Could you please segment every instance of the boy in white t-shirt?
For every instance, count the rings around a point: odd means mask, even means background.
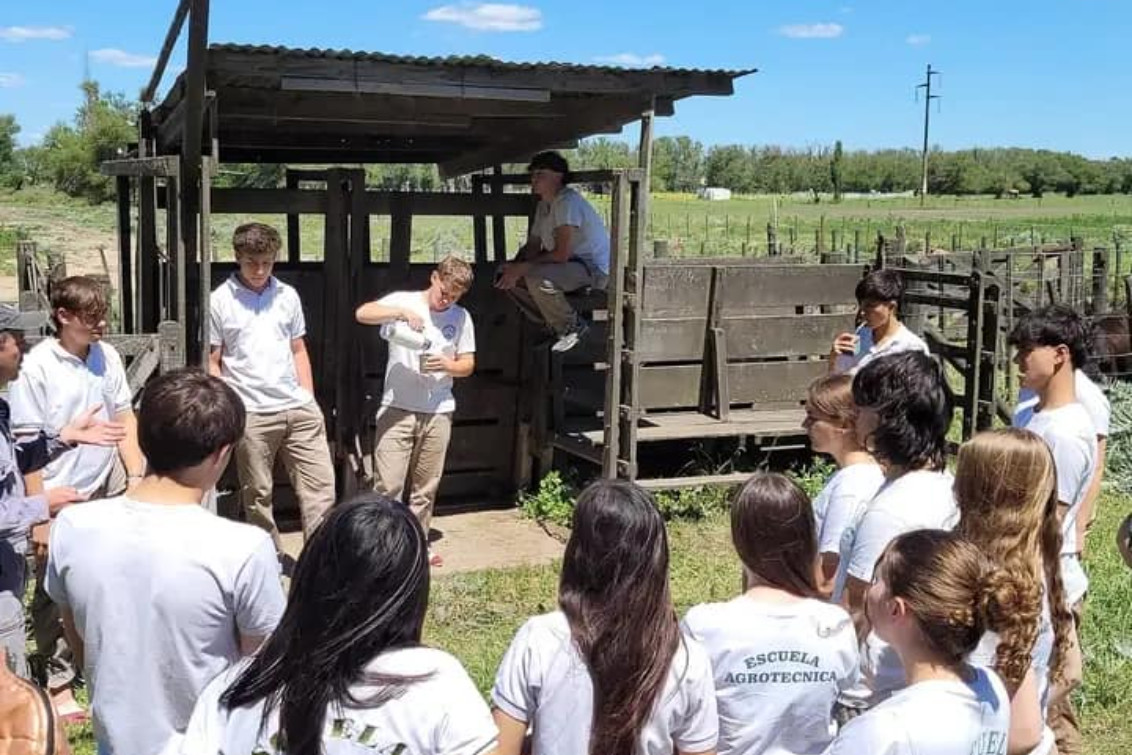
[[[959,517],[952,490],[952,478],[945,468],[946,438],[953,411],[953,398],[940,363],[923,353],[911,351],[881,357],[865,366],[853,379],[853,396],[858,412],[856,427],[859,440],[886,469],[886,481],[855,522],[844,529],[835,593],[853,614],[863,644],[862,663],[867,685],[844,696],[843,702],[850,707],[869,707],[884,699],[905,685],[905,674],[898,655],[871,628],[865,604],[865,595],[873,580],[875,567],[890,542],[901,534],[918,529],[951,529]]]
[[[239,270],[213,291],[210,302],[210,375],[223,378],[239,395],[247,411],[247,424],[243,437],[234,452],[241,491],[241,503],[247,521],[269,532],[280,554],[283,545],[273,515],[273,473],[276,457],[280,452],[299,504],[304,537],[308,538],[335,500],[335,475],[328,445],[323,414],[314,396],[313,373],[305,342],[306,328],[301,302],[295,289],[271,275],[282,241],[277,230],[262,223],[247,223],[236,228],[232,241]]]
[[[401,500],[407,489],[409,503],[427,536],[452,428],[452,418],[456,405],[452,390],[454,379],[470,376],[475,368],[475,335],[471,315],[456,303],[473,285],[473,270],[469,264],[451,255],[442,260],[431,274],[429,287],[422,291],[397,291],[357,308],[356,320],[363,325],[381,325],[389,343],[381,408],[378,413],[373,457],[374,489],[395,500]],[[435,566],[443,564],[439,554],[431,554],[430,563]]]
[[[262,529],[216,517],[200,504],[224,471],[231,451],[242,435],[245,413],[239,397],[225,383],[198,370],[177,370],[160,375],[147,385],[139,410],[139,442],[149,462],[148,475],[125,496],[70,507],[59,515],[52,529],[46,580],[46,592],[61,607],[69,641],[89,683],[95,734],[101,754],[154,755],[174,733],[184,730],[198,694],[211,679],[258,646],[279,621],[284,605],[278,562],[271,539]]]
[[[1020,406],[1014,415],[1013,426],[1030,430],[1042,438],[1050,448],[1056,469],[1059,509],[1062,516],[1062,543],[1061,564],[1067,604],[1079,625],[1089,581],[1080,561],[1078,534],[1080,512],[1096,470],[1097,428],[1085,407],[1077,400],[1076,371],[1087,359],[1087,326],[1073,309],[1063,305],[1051,305],[1026,314],[1017,324],[1008,341],[1017,349],[1015,361],[1020,371],[1022,386],[1037,393],[1038,403]],[[1069,693],[1078,682],[1081,663],[1079,643],[1074,641],[1066,665],[1067,672],[1064,687],[1053,691],[1048,723],[1056,735],[1059,752],[1070,753],[1081,752],[1081,734]]]
[[[556,352],[565,352],[575,347],[586,334],[588,326],[567,301],[565,294],[589,287],[601,290],[605,288],[609,273],[610,238],[601,217],[579,192],[568,185],[570,175],[568,163],[558,152],[548,151],[535,155],[528,166],[532,191],[539,199],[528,239],[513,261],[504,264],[497,274],[495,286],[510,295],[520,309],[530,320],[551,330],[557,339],[550,349]]]
[[[858,315],[861,323],[854,333],[841,333],[836,337],[829,355],[829,369],[831,374],[844,373],[853,374],[878,357],[905,351],[918,351],[926,354],[929,350],[925,342],[902,323],[899,318],[905,289],[901,275],[893,269],[882,269],[871,272],[856,285],[855,295],[858,305]]]
[[[112,420],[125,426],[127,437],[116,447],[87,446],[62,456],[25,479],[30,493],[63,489],[83,500],[117,496],[141,479],[146,465],[138,445],[136,421],[132,405],[133,397],[120,355],[113,346],[103,341],[109,308],[104,287],[91,277],[73,276],[56,283],[51,292],[51,316],[57,336],[43,339],[25,357],[19,378],[10,387],[13,432],[18,436],[33,436],[41,432],[55,433],[94,406],[101,406],[96,416],[103,421]],[[33,528],[32,539],[38,546],[37,577],[31,608],[38,655],[45,659],[49,688],[62,715],[78,715],[81,709],[70,692],[76,670],[66,644],[58,610],[43,591],[43,549],[48,537],[48,524]]]

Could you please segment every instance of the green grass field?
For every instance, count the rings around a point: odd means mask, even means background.
[[[765,255],[768,247],[768,225],[777,222],[778,244],[804,254],[815,253],[820,243],[824,251],[858,251],[864,260],[873,252],[878,232],[894,238],[898,225],[904,228],[909,248],[970,249],[982,245],[1005,247],[1068,240],[1072,235],[1084,238],[1086,248],[1104,246],[1132,252],[1132,195],[996,199],[989,197],[930,197],[923,208],[914,197],[852,197],[835,204],[826,196],[819,204],[802,195],[739,197],[719,202],[702,201],[691,195],[657,194],[651,201],[649,237],[668,241],[671,256],[714,256]],[[94,206],[41,189],[0,194],[0,227],[22,227],[34,240],[36,229],[55,222],[108,233],[115,229],[113,206]],[[426,262],[450,253],[471,257],[473,226],[470,218],[422,217],[413,220],[413,259]],[[212,222],[213,251],[219,259],[231,259],[230,238],[235,225],[253,219],[285,228],[284,215],[247,216],[215,215]],[[301,220],[302,259],[322,259],[322,216],[304,216]],[[390,229],[388,216],[371,219],[372,259],[387,260]],[[515,249],[524,239],[526,224],[522,218],[509,218],[506,227],[508,249]],[[592,200],[602,214],[608,216],[608,198],[593,195]],[[1132,271],[1132,258],[1121,265]],[[0,243],[0,256],[8,253]]]
[[[1086,658],[1085,683],[1078,696],[1089,755],[1125,755],[1132,751],[1132,610],[1132,572],[1125,567],[1115,548],[1114,533],[1121,519],[1132,509],[1132,500],[1107,493],[1102,500],[1098,521],[1090,540],[1086,562],[1092,585],[1084,621],[1083,645]],[[440,578],[434,581],[426,630],[426,643],[457,655],[485,696],[489,693],[498,664],[519,625],[530,616],[555,609],[559,564],[548,566],[489,570]],[[739,563],[731,548],[726,517],[717,516],[701,522],[676,522],[669,525],[673,595],[680,615],[696,603],[728,599],[739,592]],[[76,755],[90,755],[95,751],[89,725],[71,731]]]

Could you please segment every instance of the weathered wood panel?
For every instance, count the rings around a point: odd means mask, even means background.
[[[643,281],[640,288],[642,299],[640,310],[643,317],[650,318],[706,317],[710,290],[711,267],[654,265],[646,265],[643,272]]]
[[[757,357],[822,355],[828,353],[834,338],[839,333],[853,330],[854,315],[840,314],[813,314],[802,316],[758,317],[744,318],[725,318],[721,323],[726,336],[727,354],[731,361]]]
[[[804,387],[828,371],[825,361],[794,361],[765,363],[733,364],[728,365],[728,377],[732,404],[779,405],[800,405],[805,394]],[[699,401],[702,365],[644,367],[641,371],[641,405],[647,409],[674,409],[695,407]]]
[[[761,308],[780,306],[797,306],[846,303],[854,301],[854,289],[861,277],[863,268],[857,265],[807,265],[803,266],[723,267],[720,297],[721,314],[724,318],[754,314]]]

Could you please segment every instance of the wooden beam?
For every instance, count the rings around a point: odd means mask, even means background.
[[[188,14],[192,0],[180,0],[172,21],[165,38],[152,74],[147,86],[143,89],[140,99],[143,104],[152,103],[168,63],[170,56],[183,27],[185,19]]]
[[[321,214],[327,212],[327,192],[322,190],[278,189],[213,188],[211,193],[213,214]]]
[[[181,192],[181,221],[179,225],[183,254],[178,258],[177,319],[183,330],[186,346],[185,355],[190,363],[207,348],[199,342],[200,331],[195,322],[188,322],[188,297],[192,295],[196,286],[208,286],[210,282],[200,280],[197,265],[200,253],[199,218],[202,194],[201,185],[208,35],[210,0],[191,0],[188,23],[187,61],[185,95],[185,118],[181,141],[181,174],[178,182]],[[207,317],[207,312],[194,312],[197,318]]]
[[[162,177],[177,176],[179,171],[178,159],[174,156],[167,155],[152,157],[142,157],[105,161],[100,164],[101,175],[123,177]]]
[[[460,153],[447,150],[442,152],[434,151],[424,151],[416,153],[393,152],[388,150],[370,151],[354,151],[347,149],[320,149],[253,147],[229,147],[222,143],[220,144],[221,161],[226,163],[239,162],[321,165],[338,163],[353,164],[379,164],[412,162],[422,164],[439,163],[453,158]]]
[[[493,194],[430,192],[380,192],[368,191],[366,195],[364,206],[371,215],[389,215],[402,208],[413,216],[461,216],[494,215],[518,217],[527,217],[532,211],[536,200],[532,195],[515,193]]]
[[[131,230],[130,179],[124,176],[116,178],[117,221],[119,270],[118,291],[120,304],[121,330],[126,333],[134,332],[133,270],[132,259],[133,250]]]
[[[481,85],[468,85],[457,83],[409,83],[393,81],[378,81],[355,78],[350,79],[334,78],[315,78],[283,75],[279,88],[284,91],[338,92],[356,94],[383,94],[456,99],[477,99],[530,102],[550,102],[550,92],[544,89]]]

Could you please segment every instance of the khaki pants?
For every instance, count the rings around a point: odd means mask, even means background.
[[[548,325],[559,336],[569,333],[577,327],[577,315],[566,299],[565,294],[590,286],[602,284],[581,261],[571,260],[564,263],[544,263],[534,264],[523,278],[508,292],[527,317],[536,323]]]
[[[403,501],[408,483],[408,504],[420,523],[427,537],[451,433],[452,415],[447,413],[412,412],[388,406],[377,413],[373,462],[375,491],[394,499]]]
[[[282,454],[282,460],[298,500],[305,539],[309,537],[335,502],[335,474],[328,446],[323,416],[316,401],[303,406],[267,414],[248,413],[245,433],[235,450],[241,502],[247,521],[267,531],[273,538],[277,551],[282,553],[282,542],[273,515],[272,500],[274,463],[277,454]]]
[[[1047,716],[1047,723],[1055,735],[1058,755],[1082,755],[1084,748],[1080,725],[1072,699],[1072,692],[1083,681],[1083,657],[1079,641],[1079,636],[1084,603],[1083,599],[1071,608],[1073,619],[1073,629],[1070,647],[1067,652],[1064,667],[1064,682],[1057,685],[1051,692],[1051,699]]]

